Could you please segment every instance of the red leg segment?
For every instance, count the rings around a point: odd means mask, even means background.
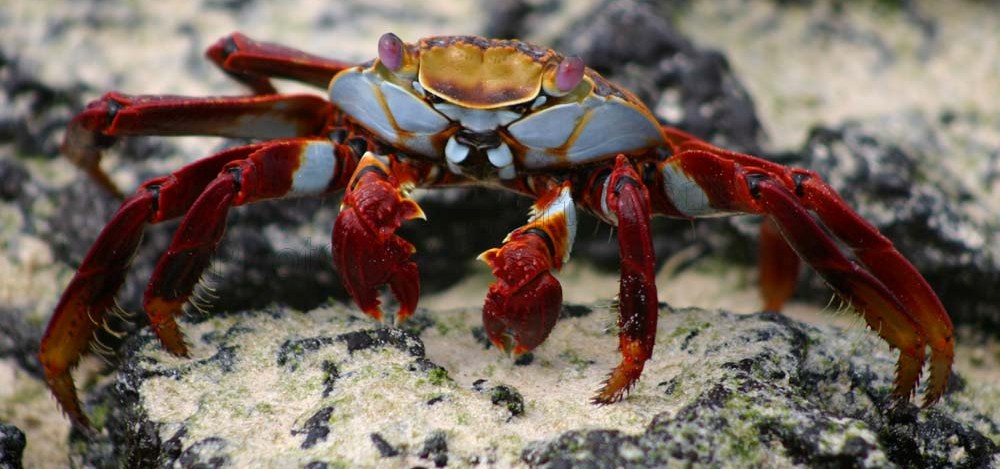
[[[86,416],[81,412],[75,392],[70,370],[87,351],[96,330],[114,304],[114,298],[124,280],[126,272],[147,224],[173,219],[187,211],[197,196],[228,162],[247,157],[258,146],[249,146],[231,149],[197,161],[167,176],[147,181],[121,207],[102,231],[82,262],[77,272],[65,290],[53,314],[40,346],[39,356],[44,368],[48,384],[63,408],[75,422],[88,426]]]
[[[175,96],[133,96],[112,92],[91,103],[69,123],[61,149],[63,154],[109,191],[122,195],[99,165],[102,150],[108,148],[118,137],[133,135],[206,135],[263,139],[315,135],[320,134],[337,113],[329,102],[317,96],[306,95],[194,98]]]
[[[655,279],[655,257],[650,229],[651,203],[649,194],[636,170],[625,156],[619,154],[613,171],[601,188],[601,196],[587,201],[590,209],[617,226],[620,257],[622,263],[618,303],[619,315],[619,349],[622,355],[622,361],[611,373],[603,387],[593,399],[596,404],[609,404],[621,400],[639,379],[646,361],[651,357],[655,341],[659,307]]]
[[[552,272],[560,269],[569,256],[575,235],[576,215],[569,183],[554,187],[532,206],[531,216],[527,224],[510,233],[505,239],[502,247],[487,250],[479,258],[490,266],[497,281],[490,286],[483,310],[483,321],[488,337],[498,349],[516,356],[532,350],[546,339],[557,321],[562,303],[562,289]]]
[[[937,401],[946,389],[954,356],[954,341],[953,324],[943,305],[928,283],[919,273],[895,248],[890,240],[885,237],[875,228],[850,209],[834,190],[815,174],[802,171],[796,173],[801,183],[804,203],[826,222],[835,235],[848,246],[859,260],[897,296],[925,333],[932,352],[929,381],[923,404],[925,408]],[[901,394],[903,387],[897,387],[897,394]]]
[[[245,159],[229,163],[204,190],[188,211],[165,254],[160,258],[145,292],[144,305],[153,327],[165,348],[177,355],[187,355],[187,348],[174,318],[182,311],[221,240],[230,207],[263,200],[292,196],[315,195],[337,191],[345,185],[347,177],[353,170],[357,158],[350,146],[334,144],[324,140],[293,139],[267,143]]]
[[[925,357],[925,345],[932,346],[931,377],[924,401],[925,406],[937,401],[945,389],[953,357],[954,342],[951,322],[945,310],[925,280],[885,237],[848,207],[839,196],[814,173],[791,169],[750,156],[719,150],[703,142],[684,140],[682,133],[671,140],[681,153],[659,164],[655,185],[662,191],[659,196],[670,200],[680,213],[692,216],[704,216],[729,212],[758,213],[767,215],[791,247],[864,316],[868,325],[892,346],[901,350],[897,367],[895,396],[907,400],[914,392]],[[852,250],[860,264],[848,259],[829,235],[827,230]],[[826,228],[821,227],[812,216],[812,210]]]
[[[767,218],[761,223],[758,259],[758,268],[760,275],[760,291],[763,302],[764,310],[778,312],[795,291],[801,264],[798,257],[781,235],[778,228],[771,219]]]
[[[256,95],[273,94],[277,92],[268,77],[285,78],[325,89],[334,75],[340,71],[354,65],[313,55],[277,44],[255,41],[240,33],[236,32],[221,39],[206,51],[206,56],[229,75],[252,89]]]
[[[206,225],[217,224],[205,202],[195,201],[217,197],[203,193],[216,194],[233,173],[223,169],[234,166],[243,167],[250,161],[259,169],[264,154],[285,152],[287,159],[292,159],[290,148],[299,148],[299,164],[292,168],[293,160],[284,164],[292,173],[291,193],[315,193],[323,174],[322,168],[315,170],[324,146],[330,154],[328,141],[298,139],[290,141],[252,145],[231,149],[197,161],[167,176],[147,181],[127,200],[100,234],[58,303],[41,343],[39,355],[49,385],[61,406],[75,422],[85,427],[90,425],[79,404],[70,371],[92,343],[94,333],[114,305],[114,297],[124,280],[126,272],[147,224],[169,220],[189,213],[177,236],[189,239],[197,224],[190,220],[204,221]],[[256,169],[243,179],[243,185],[257,192],[271,193],[290,185],[269,176],[262,182],[255,179]],[[350,174],[356,158],[349,146],[336,146],[336,168]],[[167,331],[160,336],[169,349],[176,353],[184,353]],[[150,318],[153,325],[172,324],[160,318],[165,314],[150,308]],[[159,291],[178,291],[156,287],[157,277],[166,278],[159,266],[149,288]],[[176,273],[194,271],[175,262]],[[281,175],[276,166],[282,165],[273,163],[266,170]]]
[[[397,324],[409,317],[415,310],[419,294],[419,276],[417,266],[410,258],[415,249],[412,244],[394,234],[405,219],[425,218],[421,208],[407,195],[419,179],[396,161],[390,167],[368,152],[359,162],[345,193],[333,232],[333,259],[343,284],[359,307],[367,314],[380,321],[382,317],[378,289],[387,284],[400,304],[395,320]]]

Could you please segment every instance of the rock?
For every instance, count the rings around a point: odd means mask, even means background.
[[[18,469],[22,468],[22,457],[26,443],[25,434],[18,428],[12,425],[0,422],[0,469]]]
[[[760,140],[763,134],[752,100],[722,52],[697,46],[674,25],[673,17],[678,11],[668,3],[658,9],[654,3],[635,0],[603,0],[594,5],[589,14],[585,15],[555,41],[554,47],[565,54],[579,54],[587,65],[634,93],[664,122],[725,148],[737,151],[761,154]]]
[[[190,467],[194,462],[211,465],[344,466],[444,466],[525,464],[541,467],[655,467],[663,464],[881,467],[890,466],[980,467],[1000,462],[1000,392],[955,374],[943,400],[930,409],[891,405],[894,352],[871,332],[807,325],[771,312],[741,316],[719,311],[661,309],[655,357],[647,363],[641,382],[624,402],[598,408],[588,403],[592,391],[618,359],[607,307],[575,305],[563,315],[549,340],[535,351],[532,363],[520,366],[476,340],[479,311],[417,312],[422,326],[413,331],[377,327],[337,306],[303,313],[278,308],[224,316],[182,325],[192,344],[192,359],[171,357],[147,330],[127,341],[118,378],[88,399],[85,408],[106,431],[102,439],[88,441],[78,435],[74,459],[83,462],[86,454],[108,454],[107,460],[87,462],[92,466],[151,465]]]

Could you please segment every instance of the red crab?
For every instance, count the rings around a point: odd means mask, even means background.
[[[379,290],[386,284],[398,301],[397,323],[412,315],[419,295],[418,268],[410,258],[414,246],[393,233],[406,220],[424,216],[408,194],[412,188],[481,185],[509,190],[535,199],[529,221],[479,257],[492,268],[497,281],[490,286],[482,316],[490,341],[514,356],[537,348],[553,329],[561,307],[561,286],[553,274],[568,260],[575,232],[578,207],[617,227],[621,264],[618,325],[621,360],[592,401],[603,405],[621,400],[638,379],[654,348],[658,309],[650,228],[652,214],[690,219],[740,213],[766,215],[761,283],[767,308],[778,309],[793,291],[798,254],[865,318],[868,325],[899,352],[894,395],[904,401],[913,396],[930,345],[930,376],[923,405],[932,405],[945,391],[953,359],[953,328],[949,316],[926,281],[883,235],[853,212],[817,174],[721,149],[660,123],[638,99],[584,66],[581,59],[517,41],[463,36],[431,37],[409,45],[390,33],[379,38],[378,58],[359,67],[234,34],[211,46],[206,55],[224,71],[253,90],[253,96],[203,98],[107,94],[71,120],[62,151],[108,190],[117,191],[99,165],[101,151],[120,137],[132,135],[212,135],[261,139],[259,143],[229,149],[142,184],[122,205],[94,243],[60,300],[39,348],[49,387],[74,422],[89,426],[79,404],[70,371],[87,350],[110,309],[147,224],[184,217],[167,251],[160,259],[145,292],[144,306],[158,338],[171,353],[185,357],[187,348],[176,320],[222,237],[229,208],[271,198],[326,195],[346,191],[333,231],[333,259],[346,288],[362,311],[381,321]],[[328,89],[329,101],[318,96],[277,94],[270,78],[289,79]]]

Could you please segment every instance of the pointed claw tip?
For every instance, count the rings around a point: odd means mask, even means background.
[[[401,201],[405,208],[404,215],[403,214],[404,219],[409,220],[418,219],[426,221],[427,219],[426,215],[420,206],[414,200],[406,198]]]
[[[514,359],[520,358],[523,355],[530,352],[532,350],[527,347],[521,344],[516,344],[511,352],[511,357]]]
[[[498,248],[492,248],[480,254],[476,259],[477,260],[481,261],[491,267],[494,267],[494,261],[499,250]]]
[[[376,306],[365,308],[362,311],[367,315],[371,317],[380,323],[384,323],[383,313],[380,307],[376,305]]]
[[[515,342],[512,336],[507,333],[502,333],[489,338],[491,343],[503,354],[511,358],[517,358],[513,356],[513,352],[516,348]]]
[[[394,316],[393,323],[393,327],[400,327],[413,315],[413,311],[405,311],[401,310]]]

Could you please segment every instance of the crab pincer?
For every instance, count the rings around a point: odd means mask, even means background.
[[[490,266],[497,281],[491,285],[483,309],[483,321],[485,330],[491,342],[501,350],[515,356],[531,351],[546,339],[557,321],[562,303],[562,288],[552,272],[559,269],[569,256],[575,232],[576,216],[569,185],[565,184],[555,188],[539,199],[533,206],[529,223],[508,234],[502,247],[488,250],[478,258]]]
[[[367,314],[380,321],[382,317],[378,289],[387,284],[400,304],[395,320],[398,324],[414,313],[419,295],[419,274],[416,264],[409,258],[415,251],[414,246],[394,233],[404,221],[417,218],[425,220],[425,215],[416,202],[406,196],[415,183],[406,173],[396,173],[372,154],[366,152],[347,187],[333,231],[333,260],[345,287],[360,308]]]

